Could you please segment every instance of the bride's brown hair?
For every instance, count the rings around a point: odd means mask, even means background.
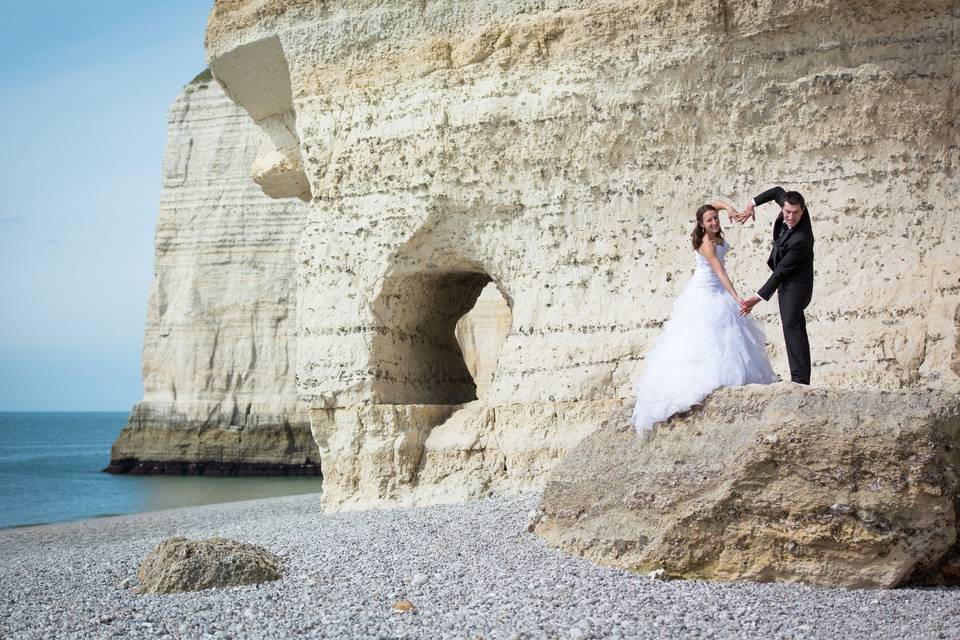
[[[696,225],[691,234],[692,245],[694,250],[698,250],[701,245],[706,234],[705,228],[703,227],[702,220],[704,214],[709,211],[713,211],[717,212],[719,218],[719,212],[713,205],[705,204],[698,208],[695,215],[696,221]],[[723,234],[722,229],[718,232],[718,237],[723,241]]]

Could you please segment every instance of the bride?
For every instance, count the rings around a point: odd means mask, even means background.
[[[766,353],[764,332],[753,319],[740,313],[741,299],[725,271],[724,260],[729,249],[720,226],[719,211],[727,208],[735,216],[737,210],[719,199],[696,210],[696,225],[691,235],[696,262],[695,272],[673,304],[671,315],[646,357],[644,374],[635,386],[637,402],[631,419],[638,433],[680,411],[684,411],[699,403],[713,390],[722,386],[737,386],[754,383],[770,383],[776,380]]]

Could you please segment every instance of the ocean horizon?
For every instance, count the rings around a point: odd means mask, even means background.
[[[127,420],[129,412],[0,411],[0,528],[19,527],[244,500],[321,492],[321,477],[237,477],[112,475],[102,471],[109,463],[111,446]]]

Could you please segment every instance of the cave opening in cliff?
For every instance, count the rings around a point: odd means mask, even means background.
[[[383,404],[462,404],[481,398],[489,388],[499,349],[510,326],[509,308],[489,275],[482,271],[452,271],[424,272],[388,278],[374,304],[375,313],[380,322],[372,347],[375,370],[374,401]]]

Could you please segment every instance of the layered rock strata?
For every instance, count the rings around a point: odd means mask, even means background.
[[[817,390],[783,383],[770,386],[724,390],[714,393],[703,407],[660,424],[638,438],[624,413],[616,414],[554,469],[545,487],[535,532],[554,545],[603,564],[639,571],[659,571],[666,577],[800,581],[822,586],[891,587],[934,574],[956,580],[954,553],[957,540],[960,473],[960,396],[933,390],[856,392]]]
[[[841,389],[895,389],[925,385],[956,390],[960,376],[960,254],[952,211],[958,196],[957,153],[958,21],[951,0],[872,2],[833,0],[799,3],[776,0],[453,2],[274,0],[218,0],[206,31],[208,59],[217,80],[260,128],[266,141],[253,165],[266,192],[312,199],[298,257],[297,382],[328,474],[327,508],[462,498],[542,484],[543,474],[616,407],[627,405],[644,356],[693,266],[687,236],[693,209],[714,193],[741,201],[775,183],[806,194],[817,239],[817,285],[808,315],[816,384]],[[485,396],[477,401],[475,385],[453,336],[456,319],[491,281],[511,307],[511,324]],[[762,284],[774,210],[766,208],[756,224],[726,230],[734,250],[727,265],[744,293]],[[774,304],[760,306],[777,371],[787,372]]]
[[[143,354],[144,399],[134,407],[128,423],[113,446],[109,471],[139,473],[242,474],[319,474],[319,458],[310,431],[306,405],[299,400],[295,383],[296,279],[295,261],[297,242],[307,217],[308,207],[298,200],[276,200],[264,195],[250,179],[250,168],[257,156],[259,132],[205,71],[187,86],[170,107],[161,199],[156,231],[155,276],[149,297]]]

